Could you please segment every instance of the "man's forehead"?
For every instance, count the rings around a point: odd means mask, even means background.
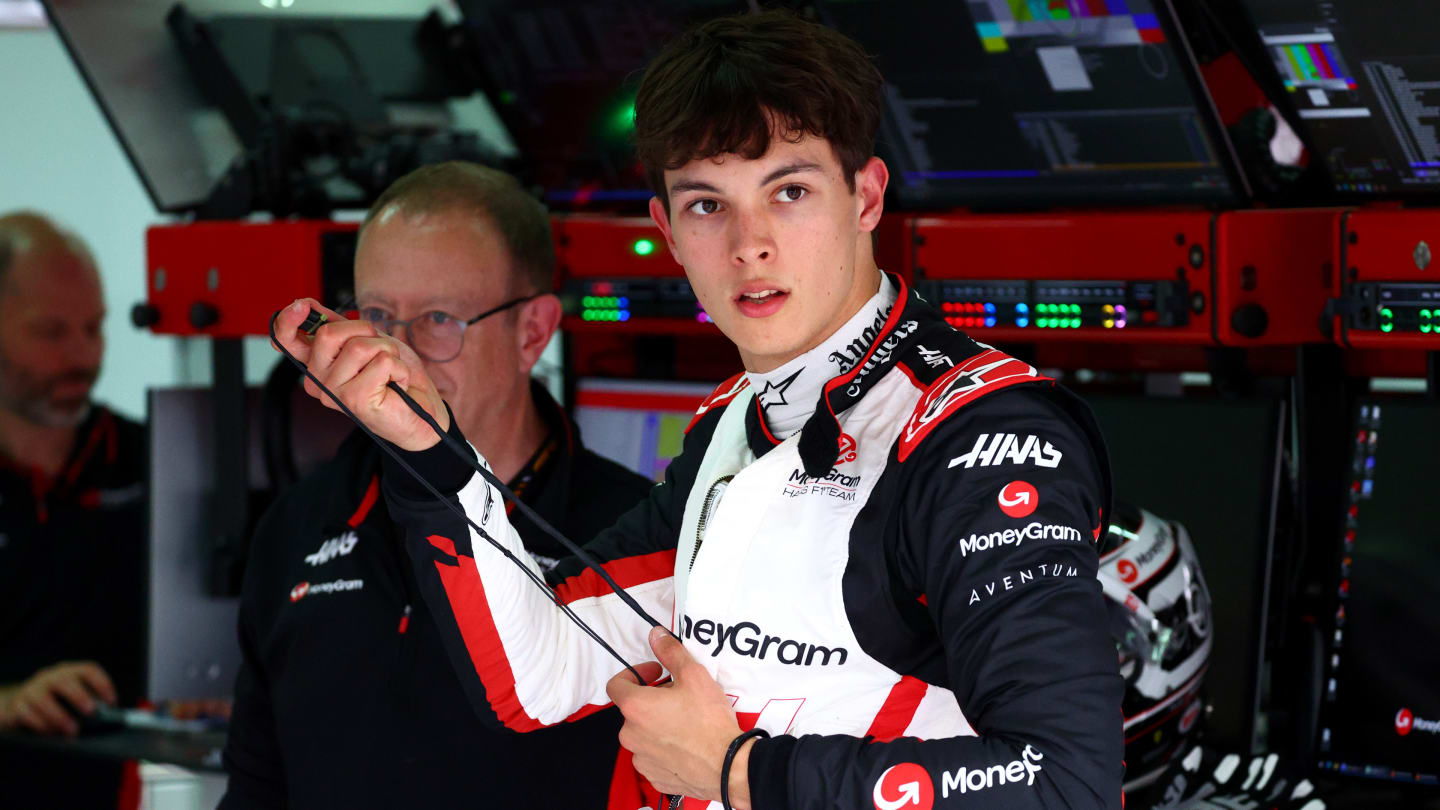
[[[718,188],[733,185],[759,184],[778,170],[792,168],[804,171],[821,171],[825,173],[839,173],[839,163],[828,141],[822,138],[806,135],[797,141],[772,135],[766,152],[758,158],[751,159],[735,153],[724,153],[704,158],[697,158],[677,169],[664,171],[667,188],[674,189],[677,185],[695,183],[713,186]]]

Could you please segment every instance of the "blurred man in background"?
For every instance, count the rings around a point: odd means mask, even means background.
[[[100,276],[85,244],[38,214],[23,212],[0,216],[0,731],[75,736],[98,703],[133,705],[140,695],[144,636],[145,444],[143,427],[91,402],[91,390],[99,374],[104,344],[101,329],[105,311]],[[0,746],[0,796],[19,807],[32,799],[56,807],[115,806],[122,766],[35,752],[26,746]]]

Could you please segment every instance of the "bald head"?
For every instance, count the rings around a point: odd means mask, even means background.
[[[0,215],[0,406],[36,424],[63,428],[80,424],[88,410],[90,390],[98,376],[103,345],[100,328],[105,313],[101,283],[91,254],[81,240],[33,211]]]
[[[0,281],[6,280],[12,267],[23,257],[29,256],[43,259],[55,257],[69,258],[94,268],[94,260],[85,244],[75,235],[60,228],[44,216],[31,211],[20,211],[0,216]]]

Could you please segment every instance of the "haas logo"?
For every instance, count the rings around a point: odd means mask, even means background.
[[[1397,713],[1394,720],[1396,732],[1401,736],[1405,736],[1409,734],[1413,725],[1413,715],[1408,708],[1401,708]]]
[[[290,595],[291,602],[297,602],[307,594],[309,589],[309,582],[301,582],[292,588]]]
[[[1137,566],[1129,560],[1123,559],[1117,563],[1117,571],[1122,581],[1128,584],[1132,584],[1138,579],[1139,573]]]
[[[842,432],[839,437],[838,444],[839,454],[838,452],[837,464],[841,464],[855,461],[857,457],[857,445],[855,439],[851,436]]]
[[[883,772],[874,787],[872,796],[876,810],[910,810],[914,808],[921,810],[931,810],[934,804],[934,790],[933,783],[927,771],[916,763],[902,763],[891,767]]]
[[[1033,486],[1023,481],[1014,481],[1005,486],[999,493],[997,500],[1002,511],[1009,517],[1018,519],[1026,517],[1032,514],[1038,506],[1038,493]]]

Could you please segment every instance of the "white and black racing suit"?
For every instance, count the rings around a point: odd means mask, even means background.
[[[741,728],[762,727],[774,736],[755,742],[748,761],[752,805],[757,808],[1082,808],[1122,806],[1121,680],[1096,574],[1095,542],[1110,509],[1109,462],[1087,407],[1034,368],[957,332],[893,275],[898,297],[861,336],[860,352],[826,383],[802,429],[782,441],[774,436],[747,375],[725,382],[700,407],[678,456],[648,498],[586,547],[650,613],[669,626],[730,696]],[[620,666],[572,624],[504,557],[398,470],[383,476],[392,513],[406,526],[421,588],[437,617],[475,712],[520,732],[582,716],[607,704],[605,684]],[[653,659],[645,625],[589,569],[567,560],[548,577],[555,592],[632,663]],[[527,562],[499,494],[441,445],[408,458],[488,532]]]

